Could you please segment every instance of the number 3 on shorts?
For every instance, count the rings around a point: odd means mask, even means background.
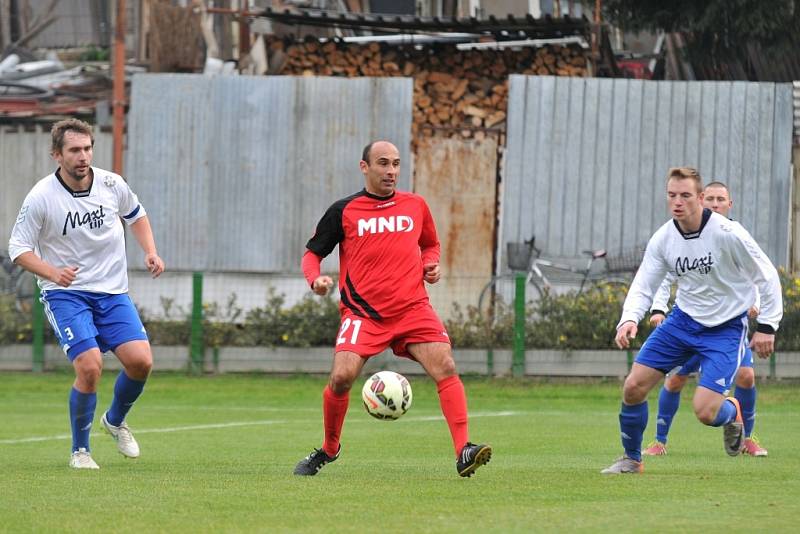
[[[74,339],[74,335],[72,331],[71,327],[66,327],[65,326],[64,331],[67,337],[67,340],[70,340]]]
[[[337,340],[336,344],[338,345],[346,342],[345,335],[351,324],[353,325],[353,329],[352,333],[350,337],[350,344],[356,344],[357,339],[360,329],[362,321],[358,320],[351,321],[350,318],[346,318],[342,323]]]

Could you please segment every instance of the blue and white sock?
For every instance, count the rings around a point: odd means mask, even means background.
[[[729,423],[736,419],[737,412],[736,407],[733,402],[728,399],[726,399],[721,406],[714,421],[708,426],[718,427]]]
[[[734,397],[739,400],[742,413],[745,437],[750,437],[753,431],[755,421],[756,409],[756,401],[757,395],[755,387],[749,388],[745,388],[737,386],[734,393]]]
[[[662,386],[659,394],[658,411],[656,431],[656,440],[661,443],[667,444],[668,435],[673,419],[679,408],[680,402],[680,391],[676,392],[670,392],[667,388]]]
[[[644,431],[647,425],[648,417],[648,403],[646,401],[640,404],[630,406],[623,403],[622,404],[619,416],[621,439],[627,457],[637,461],[641,461],[641,447]]]
[[[69,405],[70,421],[72,433],[72,451],[74,452],[82,448],[89,452],[89,437],[96,407],[97,398],[96,393],[83,393],[72,387],[70,392],[69,401]]]
[[[133,404],[143,391],[145,381],[132,380],[124,371],[121,371],[116,380],[114,388],[114,396],[110,407],[107,413],[107,420],[111,425],[118,426],[122,423]]]

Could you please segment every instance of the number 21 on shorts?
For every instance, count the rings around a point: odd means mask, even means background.
[[[350,318],[346,318],[342,323],[337,339],[336,345],[344,343],[347,341],[345,336],[347,332],[351,325],[351,323],[353,327],[349,342],[351,344],[356,344],[362,321],[357,319],[352,321]]]

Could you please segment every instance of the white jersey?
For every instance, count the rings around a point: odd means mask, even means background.
[[[666,313],[668,309],[668,305],[671,294],[672,285],[676,282],[676,277],[669,272],[660,286],[654,298],[650,309],[651,313],[657,311]],[[755,299],[752,306],[760,310],[760,299],[758,290],[755,287]]]
[[[12,231],[8,250],[12,260],[30,250],[46,262],[58,268],[75,266],[79,268],[75,280],[67,289],[48,280],[39,278],[38,282],[41,290],[66,289],[118,294],[127,292],[128,286],[124,233],[120,217],[129,225],[145,215],[145,211],[134,194],[121,176],[92,166],[93,182],[89,191],[73,192],[61,179],[57,171],[39,181],[27,195]]]
[[[750,235],[739,223],[705,209],[700,230],[689,234],[682,233],[673,219],[657,230],[648,243],[643,261],[630,287],[618,326],[627,321],[639,322],[647,311],[656,292],[667,276],[677,281],[678,289],[676,299],[678,307],[699,323],[708,327],[717,326],[747,311],[754,302],[756,287],[760,296],[761,309],[757,321],[776,330],[783,315],[782,295],[778,273],[766,255]]]

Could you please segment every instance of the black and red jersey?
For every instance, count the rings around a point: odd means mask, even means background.
[[[340,267],[339,286],[342,308],[347,308],[357,315],[378,319],[398,316],[415,304],[428,299],[423,280],[423,264],[439,263],[440,247],[433,219],[425,199],[417,194],[397,191],[388,197],[378,197],[363,190],[332,204],[318,223],[315,234],[307,243],[306,248],[320,257],[328,256],[339,244]]]

